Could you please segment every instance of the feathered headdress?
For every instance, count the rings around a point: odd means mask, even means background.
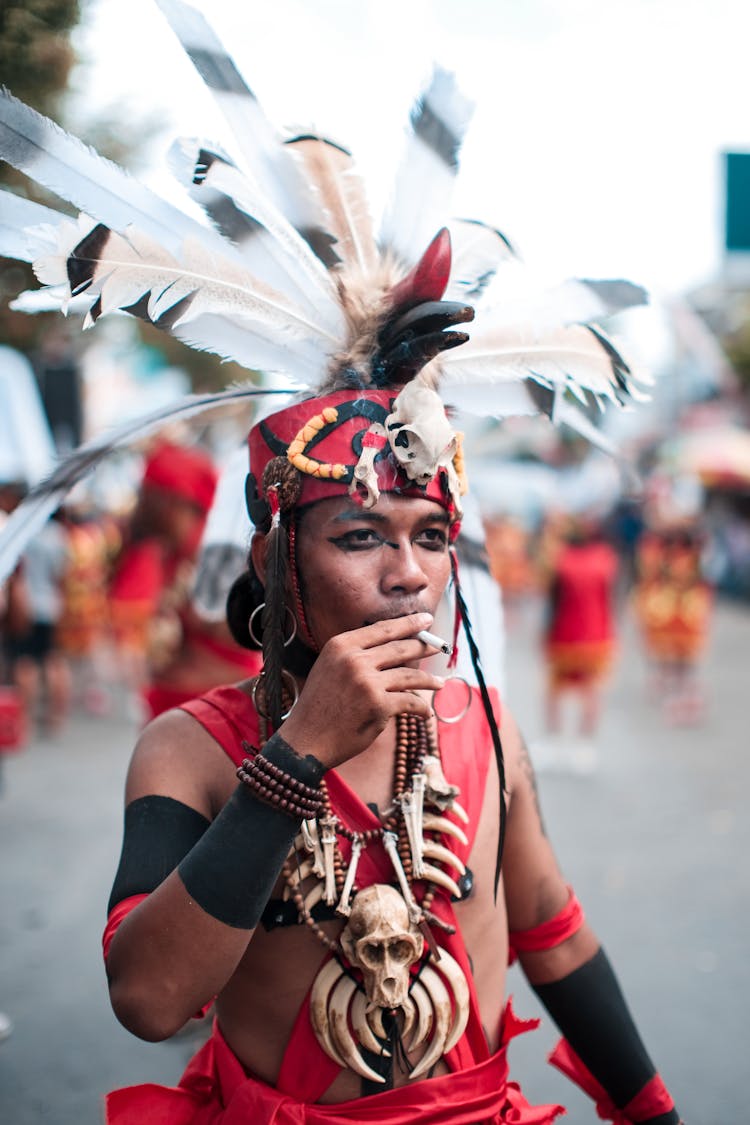
[[[170,151],[171,168],[207,217],[200,223],[6,93],[0,95],[0,156],[80,210],[75,220],[4,191],[0,205],[0,254],[32,262],[47,298],[61,307],[85,306],[84,328],[116,310],[128,312],[172,333],[187,344],[252,368],[284,373],[302,400],[258,425],[251,435],[250,512],[268,530],[276,592],[266,589],[264,653],[269,668],[279,669],[284,610],[285,513],[320,495],[346,489],[369,505],[383,488],[414,489],[443,503],[458,520],[463,479],[460,444],[435,389],[454,407],[487,416],[542,413],[574,425],[597,442],[601,437],[574,401],[624,404],[640,392],[625,358],[595,323],[607,314],[645,301],[644,290],[627,282],[568,281],[544,290],[531,286],[504,235],[482,222],[450,219],[450,200],[460,149],[472,110],[450,74],[438,68],[412,110],[405,150],[379,230],[375,231],[362,182],[349,152],[317,133],[281,138],[202,15],[179,0],[157,1],[228,122],[235,142],[231,154],[198,141],[180,140]],[[35,530],[83,475],[112,449],[126,445],[171,417],[195,415],[231,399],[271,393],[255,386],[188,398],[164,411],[101,437],[73,454],[13,513],[0,540],[0,578],[7,574]],[[281,715],[281,681],[275,676],[268,704],[273,722]]]

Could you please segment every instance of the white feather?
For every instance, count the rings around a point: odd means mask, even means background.
[[[132,178],[122,169],[67,133],[52,121],[37,113],[3,89],[0,93],[0,156],[14,167],[28,175],[38,183],[114,230],[121,231],[133,223],[173,253],[177,253],[184,238],[191,235],[207,245],[220,248],[221,242],[218,236]],[[225,243],[224,252],[231,256],[232,248]]]
[[[610,357],[596,338],[585,327],[574,325],[539,336],[528,330],[513,326],[484,333],[479,315],[472,328],[471,339],[460,348],[444,354],[441,361],[447,385],[465,382],[485,385],[490,402],[493,394],[492,384],[530,378],[544,385],[587,390],[600,397],[616,401],[617,382]]]
[[[451,235],[452,253],[452,265],[450,279],[445,295],[446,300],[479,300],[502,264],[515,255],[506,238],[496,229],[482,222],[471,220],[452,219],[447,224]]]
[[[334,249],[345,267],[354,267],[363,273],[371,272],[377,265],[377,249],[363,181],[355,169],[351,154],[323,137],[306,136],[289,143],[287,148],[298,161],[310,190],[318,203],[325,228],[336,240]]]
[[[288,392],[244,386],[231,388],[218,394],[185,396],[176,403],[102,434],[79,448],[59,464],[52,474],[29,492],[24,500],[9,517],[0,533],[0,583],[10,575],[29,542],[49,517],[62,503],[75,484],[87,477],[103,459],[117,450],[127,449],[145,437],[169,423],[196,417],[225,406],[251,399],[261,399],[265,396]],[[307,389],[298,385],[288,389],[300,391]]]
[[[211,92],[230,129],[235,147],[233,154],[241,166],[256,179],[265,194],[297,230],[313,229],[320,222],[314,202],[298,170],[281,143],[278,132],[269,121],[253,92],[248,86],[219,38],[200,12],[179,0],[156,0],[178,39]]]
[[[50,233],[50,225],[55,225],[59,221],[60,215],[51,209],[10,191],[1,190],[0,195],[0,256],[27,262],[31,262],[55,242]]]
[[[459,92],[454,75],[436,66],[429,85],[412,109],[405,150],[383,218],[379,240],[382,247],[390,248],[410,266],[417,261],[439,229],[444,226],[450,214],[450,205],[458,164],[458,153],[473,111],[473,104]],[[425,133],[429,138],[429,144],[424,139]]]
[[[104,242],[90,250],[78,240],[79,230],[63,224],[60,252],[34,263],[39,281],[54,285],[67,275],[66,265],[70,254],[76,262],[85,262],[92,280],[87,292],[100,300],[101,314],[130,306],[148,295],[148,314],[155,322],[182,301],[189,301],[173,322],[178,327],[203,314],[221,315],[235,322],[244,323],[257,335],[275,345],[285,336],[293,351],[297,341],[302,342],[301,353],[306,355],[311,348],[320,355],[321,363],[336,344],[336,337],[327,334],[301,310],[231,262],[208,253],[202,245],[190,239],[185,241],[180,261],[135,228],[129,228],[125,237],[109,231]]]
[[[210,192],[217,192],[253,222],[260,225],[238,247],[243,261],[258,277],[307,306],[330,331],[340,335],[343,329],[342,314],[336,298],[336,289],[326,270],[307,244],[251,178],[229,163],[217,157],[209,166],[201,183],[191,189],[191,196],[201,205]],[[198,155],[198,146],[194,142],[182,141],[178,150],[172,150],[172,167],[178,171],[190,163],[190,143],[194,144],[193,167]]]

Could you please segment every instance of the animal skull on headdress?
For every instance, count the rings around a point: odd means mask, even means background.
[[[355,897],[348,923],[341,936],[341,945],[350,963],[362,971],[365,988],[370,1007],[394,1008],[403,1006],[407,999],[409,986],[409,969],[421,956],[424,945],[423,937],[410,921],[407,905],[397,890],[389,885],[375,884],[359,892]]]
[[[393,412],[387,416],[385,424],[393,455],[407,476],[420,485],[424,485],[434,478],[438,468],[451,464],[456,451],[456,435],[445,414],[443,403],[435,391],[415,379],[405,385],[393,403]]]

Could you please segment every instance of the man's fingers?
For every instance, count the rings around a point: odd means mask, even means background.
[[[386,619],[350,632],[346,635],[359,643],[364,650],[384,645],[391,641],[415,636],[420,630],[428,629],[433,619],[431,614],[424,612]],[[419,642],[420,653],[424,653],[424,646]]]
[[[445,678],[429,673],[420,668],[398,667],[383,672],[380,681],[385,691],[390,693],[407,691],[411,692],[418,691],[434,692],[440,690],[445,684]]]

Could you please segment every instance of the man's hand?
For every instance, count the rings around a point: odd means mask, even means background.
[[[418,667],[417,661],[439,650],[417,639],[415,634],[433,624],[430,613],[419,613],[375,623],[338,635],[327,642],[318,656],[292,713],[279,729],[283,737],[300,755],[312,754],[327,768],[333,768],[367,749],[384,729],[391,718],[401,713],[410,713],[426,719],[430,714],[430,701],[418,693],[439,691],[445,680]]]

